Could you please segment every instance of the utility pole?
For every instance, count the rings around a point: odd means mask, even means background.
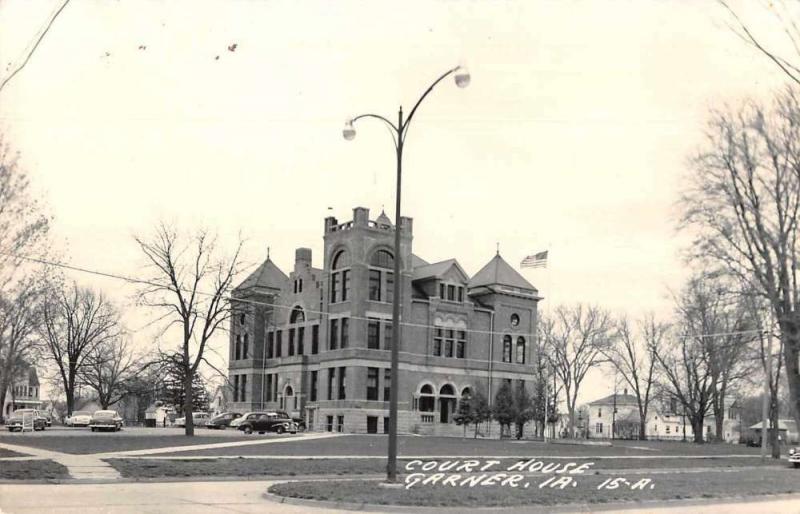
[[[765,330],[767,338],[767,350],[765,358],[765,372],[764,389],[762,407],[762,419],[761,442],[761,459],[765,461],[767,450],[768,421],[769,411],[768,407],[771,402],[771,390],[770,385],[772,374],[772,332],[771,327]]]

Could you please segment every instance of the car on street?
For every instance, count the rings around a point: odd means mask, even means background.
[[[32,427],[34,431],[40,430],[44,431],[47,425],[46,418],[42,412],[36,409],[16,409],[6,421],[6,425],[9,432],[12,432],[16,430],[22,430],[28,426]]]
[[[194,427],[204,426],[210,418],[210,414],[203,412],[197,412],[192,414],[193,422]],[[185,416],[175,419],[174,425],[180,427],[185,427],[186,421]]]
[[[242,414],[235,412],[226,412],[217,415],[210,419],[205,424],[207,428],[212,429],[225,429],[230,425],[232,421],[240,417]]]
[[[790,463],[792,463],[795,468],[800,468],[800,445],[789,449],[788,453],[790,454],[788,459]]]
[[[91,411],[74,411],[72,415],[66,418],[65,422],[66,426],[73,427],[88,427],[91,421],[92,415]]]
[[[268,412],[253,412],[247,413],[235,421],[238,422],[236,428],[247,434],[255,432],[262,434],[266,432],[274,432],[281,434],[286,432],[293,433],[297,433],[297,426],[292,419],[284,414],[280,414],[274,411]],[[232,422],[231,426],[234,426]]]
[[[89,426],[93,432],[100,430],[106,430],[117,431],[121,430],[123,423],[122,417],[114,410],[99,410],[94,412],[91,418]]]
[[[291,416],[284,411],[274,411],[279,415],[289,418],[291,418],[294,423],[296,424],[298,431],[305,431],[306,427],[306,423],[304,419],[300,417]]]

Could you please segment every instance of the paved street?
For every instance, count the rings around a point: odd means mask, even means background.
[[[46,513],[67,514],[116,514],[141,513],[152,514],[184,512],[195,514],[224,512],[247,513],[293,514],[310,512],[341,513],[353,511],[274,503],[262,497],[272,481],[239,481],[235,482],[190,482],[102,484],[36,485],[22,484],[18,485],[0,484],[0,513],[5,514],[42,514]],[[666,514],[709,514],[723,511],[727,514],[800,514],[800,495],[765,501],[741,501],[704,504],[681,503],[678,507],[667,502],[649,504],[644,508],[622,508],[615,506],[602,512],[616,512],[629,514],[635,512],[656,512]],[[604,506],[592,506],[593,510],[545,506],[504,509],[481,509],[481,512],[528,513],[541,514],[552,512],[566,513],[599,511]],[[419,512],[437,512],[443,514],[460,514],[464,509],[416,509]],[[402,509],[407,513],[414,509]]]

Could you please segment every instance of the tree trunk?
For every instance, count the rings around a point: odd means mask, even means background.
[[[785,367],[790,396],[790,400],[796,426],[800,427],[800,372],[798,360],[800,353],[800,328],[798,325],[798,313],[791,313],[781,318],[779,325],[781,333],[781,339],[783,343]]]
[[[575,404],[573,403],[572,405],[568,405],[569,417],[569,434],[571,438],[575,438]]]
[[[5,424],[5,417],[4,419],[5,413],[3,408],[5,405],[5,400],[7,388],[8,388],[7,380],[4,376],[1,382],[0,380],[0,424]]]
[[[647,440],[646,432],[647,414],[644,409],[640,408],[639,411],[640,416],[639,429],[639,440]]]
[[[73,414],[75,405],[75,380],[74,375],[70,369],[70,373],[67,379],[67,383],[65,385],[65,392],[67,407],[67,411],[70,416]]]
[[[693,429],[694,435],[694,442],[700,444],[704,443],[704,417],[695,417],[691,419],[691,424]]]
[[[712,402],[715,418],[715,431],[714,442],[723,442],[724,418],[724,392],[719,397]]]
[[[769,411],[769,422],[768,441],[771,447],[771,457],[774,459],[780,459],[781,454],[780,450],[779,431],[779,426],[778,422],[779,418],[779,413],[777,401],[777,391],[771,392]]]
[[[192,416],[192,377],[191,368],[187,366],[184,381],[184,405],[185,427],[185,436],[194,436],[194,428]]]

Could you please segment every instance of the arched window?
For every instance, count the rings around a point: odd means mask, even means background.
[[[303,309],[298,306],[292,309],[290,319],[290,323],[292,324],[305,322],[305,318]]]
[[[393,269],[394,265],[394,259],[392,254],[385,250],[379,250],[373,254],[370,260],[370,265],[376,267],[380,268]]]
[[[462,391],[461,395],[462,399],[463,399],[467,400],[471,398],[472,394],[471,389],[470,387],[465,387]]]
[[[369,278],[368,283],[370,300],[388,302],[392,301],[394,292],[394,278],[392,270],[394,266],[394,258],[392,254],[385,250],[378,250],[372,254],[370,261]]]
[[[505,335],[503,339],[503,348],[502,361],[508,363],[512,362],[512,337],[509,335]]]
[[[350,279],[350,272],[349,267],[351,264],[349,253],[345,250],[340,250],[334,256],[331,267],[330,303],[334,303],[347,301],[349,297]]]
[[[430,384],[424,384],[420,390],[419,403],[419,411],[424,412],[433,412],[435,409],[435,401],[433,389]]]
[[[516,362],[520,364],[525,364],[525,358],[526,342],[524,337],[520,336],[517,340],[516,351]]]
[[[441,387],[440,392],[440,396],[455,396],[455,391],[452,385],[448,384],[446,384]]]

